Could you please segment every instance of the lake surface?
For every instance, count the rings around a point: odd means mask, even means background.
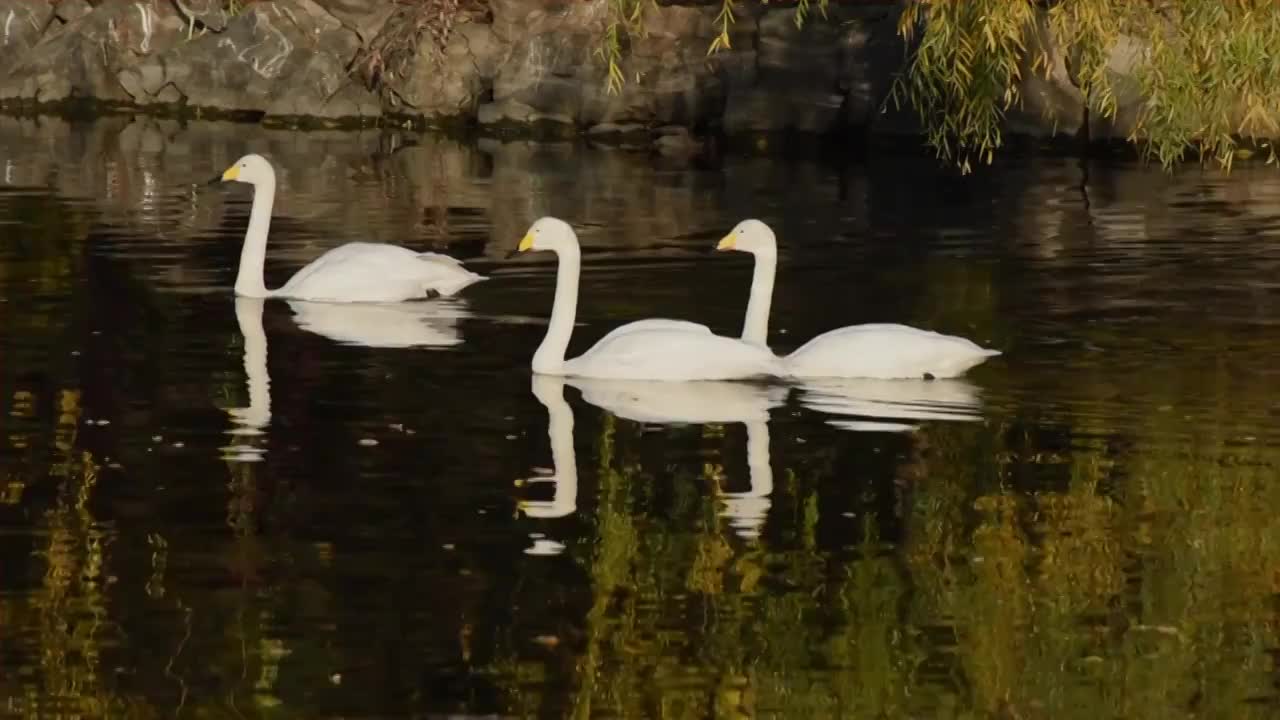
[[[1172,176],[1132,163],[1022,154],[965,180],[939,169],[927,154],[877,151],[855,162],[801,152],[681,159],[572,145],[456,141],[396,132],[300,133],[229,124],[117,119],[86,125],[0,118],[0,716],[24,717],[1054,718],[1268,718],[1280,709],[1280,174],[1242,162],[1230,176],[1189,166]],[[574,223],[585,250],[576,354],[620,322],[654,316],[701,320],[723,335],[741,331],[751,259],[710,249],[737,220],[754,215],[774,225],[783,249],[770,333],[774,350],[789,351],[822,330],[862,322],[900,322],[963,336],[1005,352],[959,381],[703,385],[682,389],[533,378],[528,367],[550,312],[555,258],[542,252],[507,258],[532,220],[550,213]],[[269,156],[281,179],[267,261],[270,287],[328,248],[359,238],[447,252],[492,278],[449,300],[380,309],[236,300],[231,291],[251,194],[247,185],[196,187],[250,150]]]

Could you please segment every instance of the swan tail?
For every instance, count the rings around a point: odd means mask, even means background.
[[[441,280],[433,277],[431,282],[426,286],[426,290],[433,290],[443,296],[453,296],[465,288],[475,283],[488,279],[487,277],[472,272],[466,269],[460,261],[450,256],[433,252],[417,253],[417,258],[423,262],[447,269],[448,279]]]
[[[442,296],[448,297],[456,294],[465,288],[473,284],[489,279],[485,276],[464,271],[464,273],[460,273],[457,277],[445,282],[436,284],[432,288]]]

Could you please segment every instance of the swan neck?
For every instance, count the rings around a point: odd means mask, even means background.
[[[565,355],[575,322],[580,268],[580,249],[575,245],[556,250],[558,264],[555,295],[547,333],[533,357],[532,368],[535,373],[559,375],[564,373]]]
[[[755,257],[753,277],[742,336],[743,341],[762,346],[767,346],[768,324],[771,305],[771,298],[775,279],[777,260],[775,253],[757,253]]]
[[[275,178],[271,177],[254,184],[254,195],[249,222],[242,249],[235,289],[236,294],[249,297],[268,297],[270,293],[265,286],[264,276],[265,254],[273,206],[275,190]]]

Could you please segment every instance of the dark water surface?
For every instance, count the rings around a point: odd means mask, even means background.
[[[236,125],[105,121],[83,126],[0,118],[0,715],[27,718],[291,717],[1032,718],[1265,718],[1280,710],[1280,178],[1274,169],[1242,165],[1230,176],[1189,168],[1171,176],[1133,164],[1023,155],[973,179],[952,179],[927,157],[879,153],[856,163],[741,156],[695,162],[566,145],[470,144],[391,132],[297,134]],[[696,319],[727,335],[739,332],[750,275],[749,257],[709,252],[736,220],[754,215],[774,224],[783,247],[770,338],[784,352],[820,331],[858,322],[902,322],[968,337],[1006,352],[960,381],[669,388],[533,379],[528,366],[550,311],[555,265],[547,254],[506,259],[533,218],[554,213],[578,227],[585,257],[576,354],[621,321],[657,316]],[[193,188],[250,150],[269,155],[281,176],[267,267],[271,287],[327,248],[360,238],[446,251],[493,278],[452,300],[380,309],[235,300],[230,292],[251,196],[247,186]]]

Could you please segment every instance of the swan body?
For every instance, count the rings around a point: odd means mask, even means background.
[[[255,153],[243,157],[223,173],[221,180],[247,183],[254,186],[254,197],[235,286],[236,295],[262,298],[271,297],[330,302],[395,302],[425,297],[434,292],[448,297],[485,278],[467,270],[456,259],[436,253],[420,253],[401,247],[379,243],[353,242],[328,251],[301,269],[279,289],[270,290],[265,287],[263,274],[266,246],[276,186],[274,169],[267,160]]]
[[[548,330],[532,361],[533,372],[540,374],[634,380],[686,381],[691,380],[722,380],[781,375],[783,369],[779,360],[768,348],[713,334],[706,326],[684,321],[660,319],[642,320],[616,328],[579,357],[565,360],[565,355],[575,319],[581,259],[577,236],[568,224],[556,218],[544,217],[534,223],[519,244],[518,251],[553,251],[558,257],[556,292]]]
[[[1000,351],[983,348],[966,339],[898,324],[872,323],[835,329],[819,335],[781,359],[786,376],[793,378],[832,377],[886,379],[954,378],[989,358],[1000,355]],[[744,342],[765,347],[771,298],[777,263],[776,235],[760,220],[749,219],[741,222],[718,243],[716,250],[737,250],[751,253],[755,260],[754,276],[742,336]]]
[[[983,348],[966,339],[898,324],[875,323],[850,326],[825,332],[807,342],[784,359],[790,376],[802,378],[819,377],[849,377],[887,379],[954,378],[1000,352]]]

